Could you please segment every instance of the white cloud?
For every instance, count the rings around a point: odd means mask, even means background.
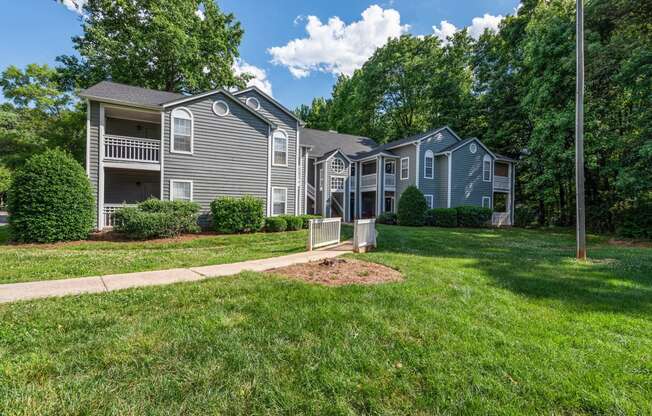
[[[468,28],[469,35],[476,40],[484,33],[485,29],[489,29],[495,32],[498,31],[499,24],[505,17],[501,15],[495,16],[486,13],[481,17],[475,17],[472,19],[472,23]],[[433,32],[444,44],[448,43],[448,38],[461,29],[459,29],[449,22],[444,20],[440,22],[440,26],[433,26]]]
[[[272,86],[271,81],[267,79],[267,75],[265,70],[250,64],[240,59],[234,63],[233,68],[236,75],[247,73],[254,77],[248,82],[247,86],[255,86],[259,88],[271,96],[272,94]]]
[[[62,4],[70,10],[81,14],[83,10],[83,6],[87,3],[87,0],[62,0]]]
[[[299,24],[306,19],[304,15],[297,15],[293,21],[293,23],[295,26]]]
[[[321,71],[330,73],[351,75],[355,69],[360,68],[379,46],[383,46],[390,38],[400,36],[408,31],[409,25],[401,25],[399,12],[392,9],[384,9],[377,5],[371,5],[361,15],[363,19],[351,23],[347,25],[337,16],[330,18],[327,24],[323,24],[316,16],[308,16],[305,28],[309,37],[293,40],[282,46],[269,48],[268,52],[272,57],[273,64],[286,66],[295,78],[307,77],[312,71]]]

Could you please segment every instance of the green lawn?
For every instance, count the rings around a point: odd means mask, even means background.
[[[8,245],[8,227],[1,227],[0,233],[0,284],[7,283],[121,273],[228,263],[284,255],[306,250],[307,231],[283,233],[264,233],[241,235],[215,236],[202,236],[192,240],[183,240],[172,242],[104,242],[92,241],[52,246],[26,245]]]
[[[652,414],[652,249],[610,246],[600,238],[589,239],[591,263],[576,264],[572,232],[510,231],[380,227],[379,250],[359,257],[396,267],[406,274],[405,282],[373,286],[324,287],[253,273],[198,282],[93,295],[0,305],[0,414],[153,414],[513,414],[573,415],[578,414]]]

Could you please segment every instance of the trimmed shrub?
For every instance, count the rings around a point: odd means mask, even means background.
[[[275,217],[269,217],[265,218],[265,227],[266,231],[271,232],[281,232],[287,230],[287,222],[285,218],[279,216]]]
[[[458,225],[457,216],[457,210],[454,208],[435,208],[433,209],[429,209],[426,213],[426,225],[432,226],[443,227],[455,227]]]
[[[526,227],[530,226],[534,223],[536,219],[536,215],[535,211],[528,207],[516,207],[514,210],[515,217],[514,225],[518,227]]]
[[[457,222],[459,227],[475,227],[473,228],[487,226],[492,216],[492,211],[490,208],[486,208],[474,206],[462,206],[455,208],[457,212]]]
[[[299,216],[287,215],[283,215],[282,218],[285,219],[287,226],[287,231],[296,231],[302,229],[304,220],[300,217]]]
[[[213,225],[215,230],[222,233],[241,233],[254,232],[260,230],[264,222],[264,205],[263,201],[252,196],[245,196],[241,198],[227,197],[221,197],[214,200],[211,204],[211,210]]]
[[[383,213],[382,213],[376,217],[376,223],[380,224],[395,225],[397,224],[397,214],[392,212],[385,212]]]
[[[161,201],[154,198],[141,203],[136,207],[120,208],[114,215],[114,231],[125,234],[128,238],[139,239],[164,238],[177,236],[183,233],[193,233],[201,231],[197,223],[200,206],[194,202],[178,201]]]
[[[57,149],[53,149],[30,157],[22,168],[15,172],[8,193],[8,203],[10,230],[13,240],[20,242],[35,242],[42,243],[86,239],[93,229],[95,220],[95,207],[93,194],[90,183],[82,166],[69,154]]]
[[[427,203],[425,198],[421,191],[414,186],[409,186],[401,195],[398,205],[398,213],[397,217],[399,225],[410,226],[423,226],[425,221],[425,215],[427,208]]]
[[[302,228],[307,229],[309,228],[309,223],[311,219],[321,219],[322,217],[318,215],[315,215],[306,214],[298,216],[303,220]]]

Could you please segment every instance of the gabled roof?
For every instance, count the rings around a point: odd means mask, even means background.
[[[377,142],[367,137],[339,133],[306,128],[300,130],[300,144],[312,146],[310,153],[311,157],[320,157],[334,150],[339,150],[344,154],[350,158],[355,158],[359,155],[370,151],[378,146]]]
[[[487,147],[477,138],[468,138],[445,148],[435,154],[440,155],[447,153],[451,153],[463,147],[471,142],[476,142],[485,149],[485,151],[491,155],[492,157],[497,158],[495,154]]]
[[[502,161],[511,162],[509,163],[514,163],[518,162],[517,160],[497,153],[495,153],[496,159]]]
[[[351,159],[339,149],[335,149],[331,151],[318,158],[315,163],[320,163],[325,162],[332,158],[333,157],[338,153],[350,163],[351,163]]]
[[[390,142],[383,145],[383,148],[390,150],[394,148],[417,142],[422,141],[444,130],[447,130],[459,141],[463,140],[448,126],[445,126],[432,129],[425,132],[417,133],[408,137]]]
[[[263,91],[259,88],[255,86],[253,86],[234,92],[232,95],[237,96],[250,91],[255,91],[264,97],[271,102],[276,106],[282,111],[297,121],[301,124],[301,126],[305,125],[304,121],[297,117],[292,111],[288,109],[277,101],[272,97]]]
[[[101,101],[126,104],[143,107],[156,108],[169,101],[185,97],[183,94],[149,89],[108,81],[103,81],[80,92],[80,97]]]

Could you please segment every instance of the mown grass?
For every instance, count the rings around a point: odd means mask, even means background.
[[[254,273],[194,283],[20,303],[0,306],[0,414],[512,414],[651,414],[652,406],[652,249],[610,246],[600,238],[590,238],[590,263],[575,263],[573,237],[569,232],[419,229],[380,226],[379,251],[357,256],[398,268],[407,276],[404,282],[374,286],[322,287]]]
[[[200,236],[195,239],[164,242],[110,242],[90,241],[46,246],[40,245],[8,245],[8,227],[1,227],[0,234],[0,284],[39,280],[44,280],[121,273],[229,263],[290,254],[305,250],[307,235],[307,231],[280,233],[263,233],[240,235],[210,236]]]

